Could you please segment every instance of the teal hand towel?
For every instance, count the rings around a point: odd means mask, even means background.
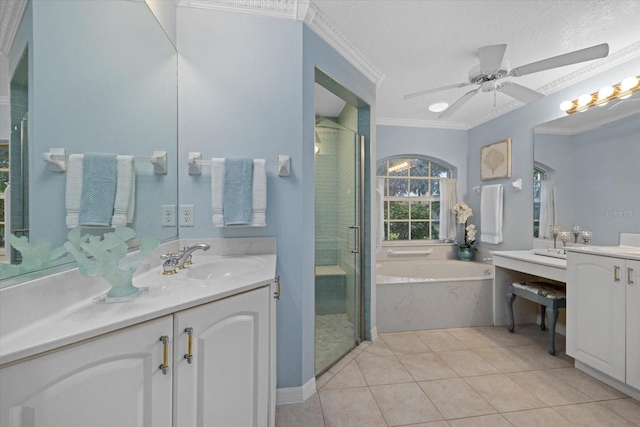
[[[104,153],[86,153],[83,159],[83,176],[81,196],[79,216],[79,225],[110,226],[114,207],[117,179],[117,158],[116,154]]]
[[[253,159],[225,159],[225,172],[223,192],[223,216],[225,225],[243,225],[250,224],[252,219],[252,196],[253,174]]]

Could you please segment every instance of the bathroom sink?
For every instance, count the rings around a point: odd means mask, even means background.
[[[218,280],[234,278],[244,276],[255,272],[265,267],[266,263],[263,259],[249,256],[240,256],[236,257],[222,257],[207,262],[201,257],[198,259],[194,259],[194,263],[200,262],[201,263],[188,268],[187,277],[202,280]]]

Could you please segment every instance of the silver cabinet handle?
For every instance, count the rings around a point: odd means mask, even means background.
[[[359,248],[360,232],[360,227],[358,226],[349,226],[350,229],[354,229],[356,233],[355,238],[355,249],[351,251],[352,253],[356,254],[360,252]]]
[[[627,270],[627,281],[628,285],[630,285],[634,284],[634,282],[632,278],[633,276],[633,274],[632,274],[634,270],[632,268],[628,267]]]
[[[620,267],[616,265],[615,267],[614,265],[614,282],[618,282],[620,281],[619,274]]]

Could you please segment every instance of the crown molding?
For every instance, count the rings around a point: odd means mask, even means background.
[[[8,55],[23,14],[27,4],[27,0],[12,0],[8,1],[0,1],[0,55],[7,56]]]
[[[376,67],[324,16],[312,2],[300,2],[306,10],[303,19],[309,28],[313,31],[322,39],[330,45],[378,87],[386,76]]]
[[[412,119],[377,117],[376,120],[376,125],[389,126],[417,127],[424,128],[431,128],[455,130],[468,130],[469,128],[467,124],[463,122],[453,122],[430,120]]]
[[[546,85],[536,90],[546,95],[556,92],[614,67],[628,61],[640,56],[640,40],[606,57],[596,61]],[[508,112],[525,104],[519,101],[515,100],[482,116],[469,124],[469,129],[496,118]]]
[[[325,17],[311,1],[307,0],[179,0],[178,6],[183,7],[214,10],[263,16],[300,21],[304,22],[310,29],[331,46],[343,57],[378,87],[385,76],[333,25]]]

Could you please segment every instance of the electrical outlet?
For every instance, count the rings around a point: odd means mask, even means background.
[[[176,205],[162,205],[162,220],[161,224],[163,228],[164,227],[176,226]]]
[[[186,226],[190,227],[194,226],[194,205],[180,205],[180,226]]]

